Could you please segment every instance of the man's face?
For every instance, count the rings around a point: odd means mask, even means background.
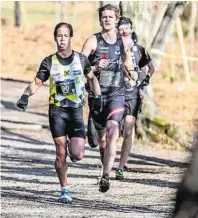
[[[131,36],[132,32],[132,29],[130,24],[123,24],[119,26],[118,29],[120,34],[125,37],[130,36]]]
[[[60,27],[57,31],[57,33],[55,38],[56,44],[57,42],[58,51],[63,51],[67,49],[71,42],[70,32],[68,28],[64,26]]]
[[[114,11],[110,10],[106,10],[102,12],[102,15],[100,19],[100,23],[103,29],[106,30],[110,30],[116,27],[117,19]]]

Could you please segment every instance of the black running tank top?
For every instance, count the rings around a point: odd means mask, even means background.
[[[118,33],[117,35],[117,39],[116,43],[112,44],[107,43],[103,38],[101,33],[96,33],[98,34],[95,34],[97,41],[97,47],[95,52],[89,56],[89,60],[92,66],[98,64],[101,58],[102,59],[108,59],[110,62],[108,66],[104,69],[100,71],[98,76],[96,77],[98,78],[101,89],[102,95],[108,97],[106,98],[116,95],[124,95],[124,89],[125,91],[124,84],[123,65],[124,55],[125,57],[124,45],[121,37]]]

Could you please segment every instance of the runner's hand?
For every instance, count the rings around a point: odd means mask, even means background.
[[[127,80],[126,82],[125,80],[125,85],[126,89],[129,89],[135,86],[136,86],[136,82],[135,81]]]
[[[131,85],[129,81],[125,81],[125,85],[126,89],[130,89],[131,87]]]
[[[101,95],[97,96],[96,96],[92,98],[91,108],[91,112],[95,114],[96,115],[97,115],[102,111],[103,107],[103,99]]]
[[[145,79],[143,81],[143,86],[148,86],[150,81],[150,76],[148,75],[146,75]]]
[[[109,60],[107,59],[102,59],[99,61],[98,68],[100,69],[104,69],[108,66],[109,62]]]
[[[28,104],[28,100],[29,96],[24,94],[23,94],[17,102],[17,104],[16,104],[18,108],[22,109],[24,112],[26,109]]]
[[[136,71],[129,71],[129,73],[130,79],[131,79],[136,82],[138,79],[138,72]]]

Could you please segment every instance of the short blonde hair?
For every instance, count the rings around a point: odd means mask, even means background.
[[[116,18],[119,19],[120,17],[120,9],[116,6],[111,4],[107,4],[105,5],[104,5],[98,9],[99,15],[99,21],[101,19],[102,13],[103,11],[108,10],[114,11],[115,13]]]

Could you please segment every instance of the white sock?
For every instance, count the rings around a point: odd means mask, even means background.
[[[69,189],[68,186],[63,186],[65,187],[61,187],[61,191],[65,189]]]

